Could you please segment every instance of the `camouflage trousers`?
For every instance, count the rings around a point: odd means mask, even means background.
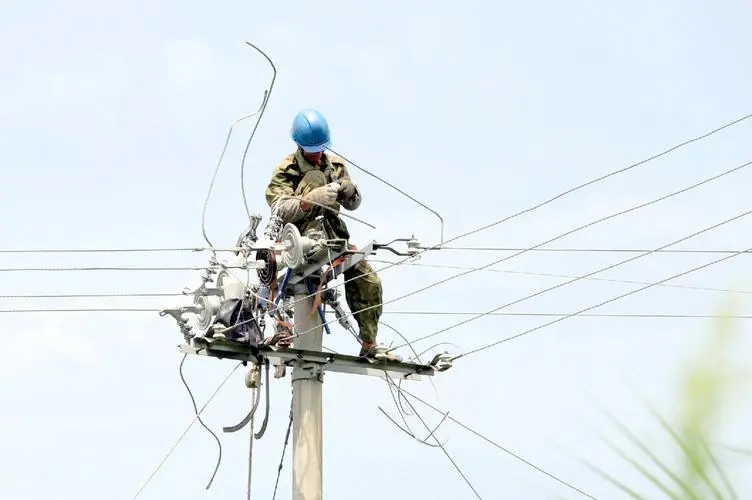
[[[361,260],[357,265],[344,272],[345,283],[344,287],[346,303],[359,327],[359,336],[362,341],[369,344],[375,343],[377,337],[379,320],[382,313],[383,291],[381,279],[366,260]],[[312,190],[327,183],[325,175],[320,170],[312,170],[305,174],[293,195],[298,196],[304,196]],[[303,235],[315,220],[304,220],[296,224]],[[344,237],[349,239],[349,233],[342,222],[337,227],[343,227],[346,234],[336,234],[335,237]],[[319,213],[319,210],[311,210],[311,213]]]

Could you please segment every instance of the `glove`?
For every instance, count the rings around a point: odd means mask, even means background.
[[[334,182],[314,189],[302,198],[301,208],[308,210],[311,205],[304,202],[309,201],[327,206],[331,206],[335,204],[340,186],[338,183]]]
[[[340,188],[340,197],[344,199],[349,199],[353,197],[356,191],[356,186],[351,180],[347,179],[341,179],[339,182],[341,187]]]

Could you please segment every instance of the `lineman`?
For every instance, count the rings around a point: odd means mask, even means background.
[[[335,155],[326,154],[325,150],[332,145],[328,123],[321,113],[311,108],[299,112],[292,122],[291,137],[297,146],[297,150],[283,159],[274,169],[265,193],[266,200],[270,207],[277,205],[277,214],[283,222],[295,224],[302,234],[315,225],[316,216],[324,216],[325,226],[331,237],[349,240],[350,234],[344,222],[338,215],[340,206],[352,212],[360,206],[362,199],[361,191],[351,179],[343,159]],[[366,261],[362,260],[355,266],[345,271],[345,298],[351,312],[359,327],[359,337],[361,344],[360,356],[378,359],[400,359],[393,354],[386,352],[386,347],[376,343],[378,324],[382,311],[383,293],[381,279]],[[333,211],[305,202],[310,201],[333,208]],[[283,196],[296,196],[301,198],[278,199]]]

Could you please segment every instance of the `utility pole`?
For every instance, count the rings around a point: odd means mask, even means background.
[[[323,500],[323,455],[322,392],[324,370],[322,364],[300,360],[296,363],[292,371],[293,415],[293,468],[292,500]],[[310,296],[307,289],[299,284],[293,288],[294,305],[293,314],[296,332],[306,332],[295,338],[295,348],[310,351],[322,351],[323,327],[320,319],[314,308],[314,298]]]
[[[263,365],[265,369],[265,417],[254,439],[260,439],[264,435],[269,415],[269,366],[282,368],[279,378],[284,377],[287,365],[292,367],[293,417],[292,500],[323,500],[323,448],[322,397],[324,372],[335,372],[405,380],[419,380],[424,376],[432,376],[451,367],[451,356],[446,352],[438,354],[428,363],[370,360],[357,356],[322,351],[323,331],[330,333],[322,305],[317,304],[314,282],[324,285],[380,249],[404,256],[414,255],[418,246],[415,238],[399,238],[386,245],[371,242],[356,251],[338,240],[327,240],[323,231],[302,236],[293,224],[275,228],[279,221],[273,216],[265,233],[273,242],[270,247],[256,247],[230,260],[228,264],[242,264],[247,269],[257,269],[259,283],[251,293],[217,260],[213,259],[202,284],[192,292],[194,305],[160,310],[161,315],[170,315],[176,320],[186,343],[179,346],[182,353],[243,361],[258,369]],[[264,315],[271,314],[288,323],[289,317],[282,302],[293,299],[294,340],[292,347],[269,345],[217,334],[235,328],[235,315],[245,311],[252,316],[252,325],[261,336]],[[332,307],[343,329],[352,331],[352,327],[333,290],[331,295],[319,297],[322,303]],[[259,393],[247,415],[238,424],[222,428],[225,432],[237,432],[252,421],[261,397]],[[256,245],[255,229],[261,216],[257,216],[238,241],[238,247]],[[399,241],[407,243],[408,252],[403,254],[388,245]],[[191,315],[195,316],[200,332],[198,336],[187,322]],[[271,296],[273,288],[279,292],[275,300],[263,298]],[[247,253],[255,253],[253,260]],[[248,388],[255,385],[247,381]]]

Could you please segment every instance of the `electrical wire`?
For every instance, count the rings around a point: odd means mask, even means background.
[[[217,248],[211,247],[172,247],[162,248],[158,247],[152,248],[48,248],[26,249],[0,249],[0,254],[22,254],[45,253],[148,253],[171,252],[188,252],[217,251],[236,251],[236,248],[231,248],[225,249]]]
[[[474,234],[512,219],[546,205],[573,192],[613,176],[627,171],[649,162],[687,145],[710,136],[750,118],[752,114],[748,114],[702,135],[688,140],[643,160],[569,189],[532,207],[515,213],[492,223],[448,239],[445,244]],[[471,273],[479,271],[557,240],[575,232],[607,220],[644,207],[690,190],[749,166],[751,161],[678,191],[651,201],[581,226],[544,242],[482,267],[456,275],[396,298],[391,301],[399,300]],[[382,271],[420,257],[425,252],[441,248],[437,247],[424,247],[416,253],[411,255],[377,271],[365,273],[367,275]],[[349,281],[360,277],[354,277],[346,280],[336,286],[342,286]],[[389,302],[370,307],[378,307]],[[367,310],[367,308],[357,311],[361,312]]]
[[[728,315],[715,314],[651,313],[594,313],[592,314],[578,314],[577,317],[590,318],[655,318],[678,319],[752,319],[752,315],[738,315],[734,314]],[[534,312],[497,312],[489,313],[466,311],[427,311],[384,311],[383,315],[461,315],[505,316],[516,317],[556,317],[567,316],[568,313]],[[107,312],[139,312],[150,313],[159,312],[160,309],[152,308],[104,308],[50,308],[28,309],[0,309],[0,314],[27,313]],[[409,345],[417,341],[409,341]]]
[[[447,415],[447,419],[500,450],[519,461],[541,473],[574,491],[591,499],[596,500],[593,496],[578,488],[572,484],[546,471],[540,467],[534,464],[475,430],[453,417]],[[448,414],[444,412],[405,389],[400,389],[404,394],[411,397],[426,406],[443,415]]]
[[[102,308],[59,308],[17,309],[0,309],[0,313],[6,314],[21,313],[56,313],[71,312],[69,313],[84,312],[88,313],[97,312],[144,312],[155,313],[160,311],[160,309],[150,308],[112,308],[104,307]]]
[[[249,441],[248,464],[246,495],[246,500],[251,500],[252,484],[252,475],[253,455],[254,433],[254,420],[252,417],[249,426]],[[257,391],[251,389],[251,407],[254,407],[256,402]]]
[[[523,250],[535,252],[588,253],[641,253],[647,251],[647,249],[613,248],[538,248],[532,249],[508,247],[458,247],[454,246],[450,247],[442,246],[442,250],[481,251],[521,251]],[[666,249],[658,253],[703,254],[727,254],[738,253],[738,250],[716,249]]]
[[[359,170],[376,179],[388,186],[422,207],[436,216],[440,222],[440,244],[444,244],[444,219],[437,211],[429,207],[412,196],[403,191],[384,179],[362,167],[338,152],[332,149],[327,147],[329,151],[345,160],[345,161]]]
[[[420,414],[412,405],[408,400],[408,403],[411,407],[414,413],[429,433],[429,437],[432,437],[437,443],[444,454],[467,485],[480,500],[482,498],[467,476],[448,452],[445,447],[434,434],[435,430],[433,432]],[[387,378],[388,382],[392,384],[396,387],[395,383]]]
[[[603,222],[657,203],[697,188],[701,186],[752,165],[752,161],[737,166],[711,177],[695,183],[679,190],[643,203],[598,219],[577,227],[564,233],[547,240],[532,247],[536,248],[552,242],[574,233]],[[352,311],[347,314],[351,315],[395,302],[453,280],[485,269],[525,253],[528,249],[522,251],[491,262],[482,266],[466,271],[462,272],[412,291],[382,303],[363,308],[353,313]],[[358,279],[357,276],[349,279]],[[404,260],[416,257],[412,256]],[[394,264],[399,265],[400,261]],[[307,332],[302,332],[301,335]],[[350,281],[346,279],[345,282]]]
[[[276,499],[276,495],[283,466],[284,460],[285,452],[287,448],[292,428],[293,422],[293,403],[291,400],[290,407],[288,426],[286,432],[281,456],[280,461],[278,467],[277,475],[274,488],[272,500]]]
[[[18,267],[4,268],[0,268],[0,272],[70,272],[93,271],[204,271],[210,268],[205,266],[161,267],[136,267],[132,266],[108,267],[95,267],[30,267],[22,268]],[[223,266],[229,269],[245,269],[245,266]]]
[[[223,148],[211,179],[206,197],[204,203],[202,211],[202,216],[201,229],[203,237],[209,247],[213,247],[206,230],[206,217],[209,200],[225,154],[235,127],[240,122],[253,117],[260,113],[267,100],[268,91],[265,91],[263,95],[262,102],[258,109],[255,112],[239,118],[233,122],[229,128]],[[215,255],[216,255],[216,251],[212,250]]]
[[[87,253],[158,253],[181,252],[236,252],[243,249],[236,247],[230,247],[224,248],[211,246],[162,248],[158,247],[149,248],[145,247],[139,248],[49,248],[23,249],[0,249],[0,254]],[[543,252],[600,253],[637,253],[645,251],[644,249],[616,248],[537,248],[529,251]],[[518,251],[524,248],[508,247],[483,247],[473,246],[469,247],[455,246],[441,246],[441,250],[470,251]],[[716,249],[695,248],[691,249],[673,249],[664,251],[660,253],[734,253],[738,250],[728,249]],[[252,115],[238,119],[238,121],[253,116]],[[421,249],[433,249],[425,246]],[[327,206],[316,204],[325,208]],[[376,227],[369,224],[370,228]],[[342,213],[338,215],[348,216]],[[385,262],[392,263],[390,260]]]
[[[47,294],[26,294],[4,295],[0,295],[0,299],[30,299],[53,298],[64,298],[68,299],[77,298],[126,298],[149,297],[161,297],[186,296],[182,293],[156,292],[154,293],[69,293]]]
[[[413,343],[427,339],[480,318],[488,314],[543,294],[575,282],[579,280],[620,266],[647,256],[651,255],[653,251],[651,251],[629,258],[596,270],[583,276],[579,276],[567,281],[526,296],[491,310],[486,313],[482,313],[466,320],[454,324],[413,341]],[[664,248],[677,244],[742,218],[752,213],[752,210],[750,210],[703,229],[659,247]],[[654,285],[652,283],[637,290],[642,290]],[[562,320],[570,316],[565,316],[555,321]],[[724,257],[727,258],[733,257],[739,254]]]
[[[241,161],[240,176],[241,191],[243,202],[249,221],[253,219],[248,204],[245,188],[245,181],[244,177],[246,160],[249,149],[258,127],[262,119],[272,92],[276,78],[277,70],[273,62],[265,52],[249,41],[245,41],[246,44],[257,51],[265,58],[272,68],[273,74],[268,91],[265,93],[265,97],[261,108],[259,117],[255,124],[247,142]]]
[[[594,313],[592,314],[578,314],[577,317],[606,318],[657,318],[680,319],[719,319],[723,318],[732,319],[752,319],[752,315],[691,314],[644,313]],[[567,316],[569,313],[523,312],[495,312],[491,313],[443,311],[384,311],[383,314],[407,315],[472,315],[495,316],[508,316],[517,317],[521,316],[542,317],[556,317]],[[411,344],[416,341],[410,341]]]
[[[222,444],[218,437],[202,420],[193,394],[184,376],[183,370],[183,366],[188,354],[184,354],[179,367],[179,375],[189,395],[196,416],[199,422],[214,438],[218,446],[218,455],[216,464],[212,474],[205,488],[208,490],[213,482],[221,462],[222,454]]]
[[[707,291],[741,294],[752,294],[752,291],[746,290],[729,289],[686,285],[670,284],[662,284],[661,287]],[[511,274],[546,277],[563,278],[571,279],[577,276],[572,275],[522,271],[488,268],[483,271]],[[478,269],[475,267],[447,265],[438,265],[408,262],[401,265],[431,268],[447,269],[466,270]],[[588,277],[582,279],[597,281],[624,284],[646,285],[648,282],[643,281],[594,277]],[[392,261],[369,260],[371,262],[389,263]]]
[[[711,136],[725,129],[740,123],[752,117],[752,113],[734,120],[706,133],[678,144],[650,157],[628,166],[611,172],[567,190],[545,201],[524,210],[515,213],[509,216],[452,238],[445,243],[448,243],[475,234],[547,205],[556,200],[583,188],[594,184],[606,179],[631,170],[668,154],[683,147]]]
[[[550,322],[525,331],[485,346],[478,348],[472,350],[455,357],[455,359],[479,352],[499,344],[525,335],[562,321],[570,317],[583,313],[614,301],[634,294],[645,290],[657,284],[665,282],[691,273],[720,263],[742,254],[738,254],[726,256],[700,266],[695,267],[681,273],[676,274],[664,279],[610,299],[560,318]],[[751,248],[746,251],[752,251]]]
[[[192,420],[174,443],[160,462],[155,468],[134,496],[132,500],[135,500],[144,490],[153,479],[161,468],[181,442],[195,422],[199,419],[201,414],[222,388],[242,363],[238,363],[229,373],[203,405],[200,410],[195,412],[196,414]],[[186,356],[185,354],[180,365],[181,369]],[[194,409],[195,407],[195,399],[194,401]],[[193,400],[192,394],[191,399]]]

